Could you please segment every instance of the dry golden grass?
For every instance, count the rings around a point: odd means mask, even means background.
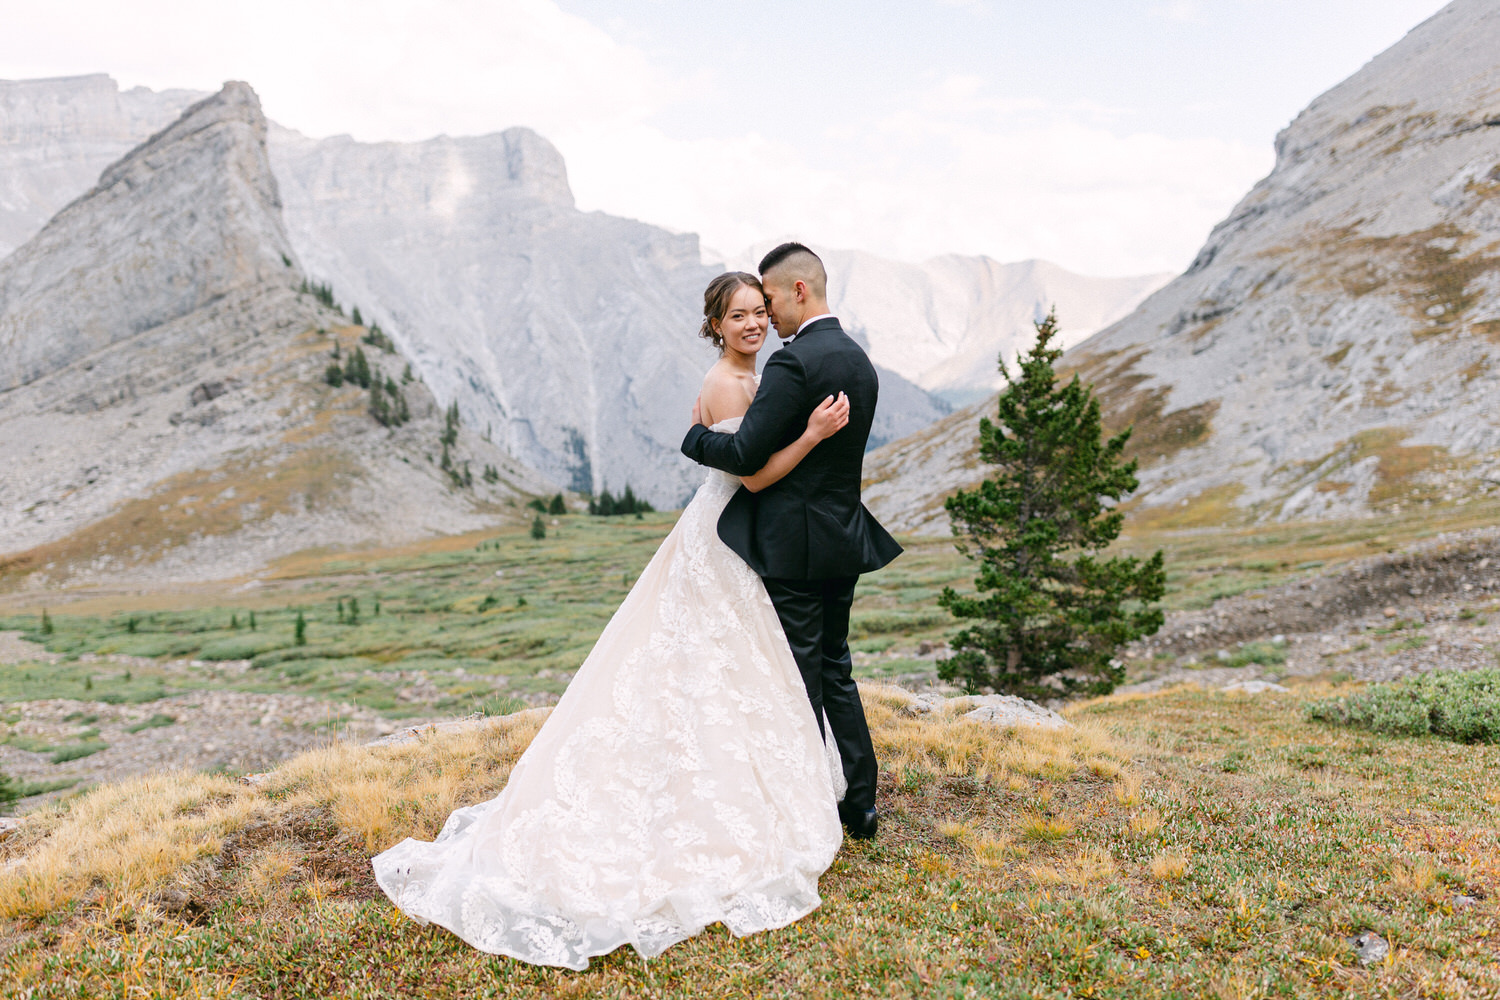
[[[912,716],[906,710],[910,695],[882,685],[862,686],[862,695],[876,750],[884,766],[898,773],[919,773],[941,778],[967,776],[982,782],[1016,788],[1020,778],[1066,779],[1081,769],[1110,778],[1121,773],[1125,759],[1102,727],[1086,722],[1065,729],[1048,730],[1020,727],[1007,730],[961,718],[968,705],[962,698],[949,703],[941,713]]]
[[[1169,850],[1156,853],[1150,861],[1148,867],[1151,879],[1160,882],[1174,881],[1183,878],[1187,869],[1187,858],[1183,852]]]
[[[1069,819],[1059,816],[1049,816],[1033,812],[1023,818],[1020,825],[1020,831],[1023,838],[1027,840],[1044,843],[1051,843],[1063,840],[1074,832],[1075,824]]]
[[[1394,863],[1391,872],[1391,883],[1396,889],[1416,895],[1424,894],[1433,884],[1438,874],[1438,868],[1428,859],[1422,858],[1411,864]]]
[[[292,881],[312,891],[302,845],[289,841],[229,842],[245,829],[279,829],[298,816],[322,816],[343,841],[370,855],[409,837],[432,839],[453,809],[489,797],[498,790],[548,714],[538,709],[467,730],[429,735],[405,744],[374,748],[339,742],[298,756],[250,785],[220,776],[181,773],[150,776],[102,787],[35,817],[22,832],[0,845],[0,918],[38,917],[80,900],[106,906],[150,907],[153,894],[170,885],[190,887],[208,877],[224,854],[237,869],[235,884],[250,897],[271,898]],[[1006,731],[960,718],[961,704],[942,714],[911,717],[902,710],[907,698],[889,689],[871,688],[864,695],[876,745],[893,768],[944,777],[962,776],[1014,787],[1036,778],[1061,778],[1110,766],[1126,788],[1139,785],[1120,770],[1123,757],[1102,728],[1087,725],[1058,731],[1027,729]],[[967,847],[981,867],[998,867],[1021,852],[1009,833],[978,832],[965,820],[937,824],[938,833]],[[1022,818],[1020,837],[1049,843],[1068,838],[1075,828],[1072,819],[1035,813]],[[1073,860],[1059,877],[1075,881],[1105,867],[1101,860]],[[929,872],[952,872],[951,860],[925,852],[918,866]],[[1034,800],[1046,806],[1046,788]]]
[[[287,843],[274,843],[256,852],[243,867],[243,872],[239,880],[239,888],[254,897],[263,900],[271,900],[277,897],[286,886],[297,879],[306,852],[298,845]]]
[[[1123,773],[1115,783],[1114,790],[1116,800],[1121,806],[1132,807],[1138,804],[1140,800],[1140,776],[1130,773]]]
[[[991,836],[991,834],[970,839],[968,844],[976,862],[986,868],[1001,868],[1008,859],[1019,854],[1012,838],[1006,835]]]
[[[545,718],[546,710],[534,710],[481,727],[380,749],[340,743],[295,757],[254,787],[220,776],[180,773],[154,775],[101,787],[67,805],[40,814],[0,847],[0,918],[40,916],[86,896],[102,903],[144,903],[154,890],[175,880],[190,879],[192,865],[219,854],[228,836],[258,821],[273,823],[310,808],[326,810],[341,833],[354,838],[369,852],[379,851],[410,835],[431,839],[454,807],[494,794]],[[291,849],[263,852],[252,861],[244,877],[261,889],[290,874]]]
[[[1030,879],[1039,885],[1062,885],[1082,887],[1109,879],[1117,874],[1118,867],[1113,858],[1107,851],[1097,847],[1086,847],[1070,857],[1058,860],[1051,863],[1034,865],[1029,870]]]
[[[228,778],[198,774],[173,773],[138,778],[97,789],[73,803],[67,811],[52,810],[3,843],[6,868],[0,872],[0,917],[41,916],[85,894],[97,884],[103,888],[102,901],[137,899],[201,858],[218,853],[225,835],[250,823],[259,810],[251,795]]]
[[[971,827],[967,822],[947,820],[939,823],[937,827],[938,833],[943,837],[961,842],[967,841],[972,833]]]
[[[1162,823],[1161,813],[1155,809],[1147,809],[1131,815],[1129,824],[1131,833],[1139,837],[1152,837],[1160,830]]]

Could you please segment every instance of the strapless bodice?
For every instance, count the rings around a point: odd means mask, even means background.
[[[739,477],[720,470],[710,469],[705,482],[705,487],[711,488],[717,492],[733,493],[741,484]],[[731,434],[738,430],[742,421],[742,415],[717,422],[708,428],[711,432]]]

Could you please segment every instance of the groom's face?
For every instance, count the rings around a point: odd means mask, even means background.
[[[795,283],[774,275],[763,276],[763,283],[768,311],[773,325],[776,329],[778,336],[784,339],[795,334],[801,320],[801,305],[797,300]]]

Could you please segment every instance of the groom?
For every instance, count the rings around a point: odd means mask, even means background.
[[[848,425],[820,444],[782,480],[756,494],[741,487],[725,507],[718,524],[719,537],[764,579],[800,671],[821,730],[825,710],[849,786],[838,812],[854,838],[874,837],[878,818],[875,804],[877,765],[853,670],[846,636],[857,575],[883,567],[902,550],[860,503],[862,461],[877,401],[878,380],[871,362],[827,308],[825,267],[815,253],[799,243],[785,243],[769,252],[759,264],[769,312],[783,344],[766,362],[758,391],[736,434],[711,433],[699,422],[689,429],[681,451],[698,463],[744,477],[760,470],[773,453],[800,437],[811,411],[823,400],[844,390],[851,404]]]

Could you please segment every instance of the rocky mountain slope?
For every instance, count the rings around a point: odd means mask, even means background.
[[[270,143],[292,245],[309,272],[391,332],[444,403],[456,399],[473,426],[489,425],[495,438],[559,484],[587,490],[630,482],[661,503],[678,503],[702,477],[676,453],[682,412],[712,356],[694,336],[702,286],[716,268],[699,265],[695,238],[574,208],[561,157],[545,140],[522,128],[495,136],[362,145],[344,137],[315,141],[272,125]],[[1068,338],[1082,337],[1134,305],[1158,279],[1086,279],[1040,261],[1004,265],[979,257],[944,257],[915,266],[853,251],[828,251],[835,306],[882,370],[883,393],[872,442],[892,441],[941,417],[947,408],[928,393],[963,402],[995,387],[994,355],[1011,351],[1034,313],[1058,302]],[[202,94],[119,90],[102,76],[0,84],[0,154],[7,170],[0,178],[0,252],[31,237],[56,210],[89,187],[98,171]]]
[[[1277,138],[1277,165],[1214,230],[1190,268],[1127,317],[1071,350],[1064,361],[1097,386],[1113,424],[1136,427],[1132,450],[1143,459],[1141,504],[1181,523],[1355,516],[1419,504],[1459,503],[1500,483],[1500,146],[1500,8],[1488,0],[1456,0],[1303,111]],[[898,525],[942,530],[941,496],[978,476],[972,457],[977,410],[957,414],[875,455],[868,464],[871,506]]]
[[[399,383],[405,362],[399,355],[357,343],[362,331],[301,290],[303,277],[281,221],[280,199],[266,149],[266,122],[250,87],[235,83],[187,110],[180,119],[104,171],[97,184],[0,264],[0,465],[8,471],[0,480],[0,575],[10,584],[158,575],[184,579],[232,576],[280,554],[319,545],[377,541],[479,527],[515,503],[519,490],[546,488],[497,448],[464,430],[449,450],[449,465],[468,486],[438,466],[445,420],[432,395],[419,381]],[[355,347],[405,419],[373,420],[371,391],[324,382],[335,346],[346,364]]]
[[[491,427],[496,441],[555,481],[580,492],[629,485],[658,504],[679,505],[702,480],[703,472],[678,453],[688,408],[714,355],[697,336],[703,288],[719,269],[701,265],[698,239],[631,220],[576,210],[560,153],[534,132],[517,127],[500,134],[468,138],[440,137],[420,143],[358,143],[344,136],[316,141],[279,128],[272,136],[273,165],[282,184],[291,239],[306,265],[391,331],[441,399],[455,399],[472,425]],[[944,414],[947,409],[893,372],[886,372],[874,436],[885,441],[910,433]]]
[[[209,95],[183,90],[155,92],[141,86],[122,92],[107,74],[80,77],[0,82],[0,259],[35,235],[58,210],[94,185],[101,170],[152,134],[174,121],[187,106]]]

